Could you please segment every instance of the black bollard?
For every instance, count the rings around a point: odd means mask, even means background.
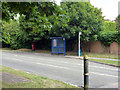
[[[88,56],[86,54],[84,57],[84,90],[89,90],[89,82],[88,79],[89,81],[88,70]]]

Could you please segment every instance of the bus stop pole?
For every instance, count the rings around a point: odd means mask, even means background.
[[[89,76],[88,71],[88,56],[86,54],[84,57],[84,90],[89,90],[89,77],[88,74]]]
[[[64,37],[64,57],[66,54],[66,41]]]
[[[82,55],[80,53],[80,38],[81,32],[79,32],[78,41],[79,39],[78,48],[78,56]]]

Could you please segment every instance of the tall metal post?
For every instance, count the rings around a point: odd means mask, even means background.
[[[66,42],[65,38],[63,38],[64,42],[64,57],[66,54]]]
[[[80,38],[81,32],[79,32],[78,41],[79,39],[78,48],[78,56],[82,55],[80,53]]]
[[[88,71],[88,56],[86,54],[84,57],[84,90],[89,90],[89,77],[88,74],[89,76]]]

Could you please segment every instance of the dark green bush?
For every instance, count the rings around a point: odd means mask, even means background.
[[[112,42],[116,42],[119,43],[119,41],[118,32],[112,31],[109,31],[105,32],[100,32],[99,35],[99,39],[101,42],[102,43],[106,46],[109,46]]]

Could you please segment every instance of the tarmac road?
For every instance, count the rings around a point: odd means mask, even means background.
[[[83,86],[84,77],[83,76],[83,60],[72,58],[64,58],[66,57],[59,55],[61,56],[53,55],[54,56],[47,54],[40,53],[24,52],[11,52],[3,51],[2,54],[2,62],[0,63],[1,65],[16,69],[22,70],[29,73],[33,73],[53,79],[58,80],[74,85],[79,86]],[[89,87],[92,88],[118,88],[118,72],[119,72],[117,67],[114,67],[100,64],[91,62],[89,62]]]

